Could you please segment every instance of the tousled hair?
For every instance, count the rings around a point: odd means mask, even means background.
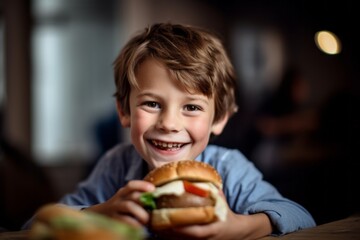
[[[236,81],[233,67],[219,38],[209,32],[199,28],[177,24],[165,23],[162,23],[149,26],[129,40],[120,53],[114,62],[114,70],[116,89],[115,95],[121,106],[125,114],[130,114],[129,98],[131,87],[138,87],[136,76],[136,71],[139,65],[147,58],[153,58],[159,61],[169,69],[171,75],[177,80],[176,84],[191,93],[200,93],[210,98],[213,98],[215,103],[215,111],[214,122],[219,121],[228,114],[232,115],[237,109],[235,98]]]

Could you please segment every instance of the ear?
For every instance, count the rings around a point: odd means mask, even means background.
[[[120,101],[116,101],[116,103],[117,113],[122,126],[125,128],[130,127],[130,122],[131,124],[130,118],[130,114],[126,114],[123,110],[120,103],[118,102]]]
[[[229,117],[229,116],[227,113],[223,118],[214,123],[213,122],[212,128],[212,132],[214,135],[218,135],[221,134],[224,128],[228,121]]]

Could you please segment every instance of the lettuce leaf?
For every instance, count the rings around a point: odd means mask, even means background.
[[[104,215],[100,215],[100,214],[88,211],[83,211],[83,215],[82,218],[75,218],[77,217],[62,215],[64,216],[59,216],[51,220],[50,225],[55,229],[61,229],[66,230],[75,231],[88,228],[95,228],[104,229],[112,232],[119,236],[119,239],[141,240],[145,239],[146,233],[143,229],[140,229],[124,223],[112,219]]]
[[[156,209],[156,204],[154,195],[150,192],[145,192],[147,193],[143,193],[140,197],[140,199],[139,199],[141,203],[142,203],[145,208],[151,210]]]

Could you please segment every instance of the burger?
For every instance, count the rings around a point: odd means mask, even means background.
[[[73,209],[64,205],[54,204],[48,204],[41,207],[37,212],[29,232],[29,240],[100,240],[98,239],[106,240],[141,240],[145,239],[145,233],[144,229],[140,229],[102,215],[88,211],[81,211]]]
[[[173,227],[209,223],[216,221],[225,221],[227,213],[227,206],[225,201],[221,194],[222,186],[222,181],[221,177],[218,173],[211,165],[193,160],[183,160],[166,164],[149,172],[143,179],[155,185],[156,189],[152,192],[148,192],[141,195],[140,200],[144,207],[148,209],[151,215],[150,224],[150,228],[154,230],[162,230]]]

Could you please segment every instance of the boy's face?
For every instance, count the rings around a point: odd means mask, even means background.
[[[130,96],[130,115],[124,113],[118,103],[118,110],[121,122],[124,127],[130,127],[131,138],[132,142],[137,150],[151,168],[155,168],[167,163],[180,160],[195,159],[205,148],[208,143],[209,139],[211,133],[220,134],[227,121],[227,117],[220,121],[214,124],[213,122],[215,111],[214,100],[209,98],[202,94],[191,94],[180,88],[175,83],[176,80],[172,79],[166,67],[156,60],[149,58],[140,65],[136,73],[137,81],[140,89],[132,88]]]

